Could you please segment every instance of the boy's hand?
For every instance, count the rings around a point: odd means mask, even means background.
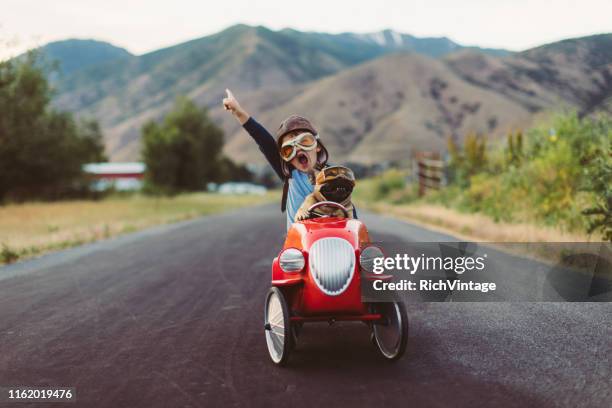
[[[240,108],[240,106],[238,102],[231,91],[228,89],[226,89],[226,96],[223,100],[223,103],[225,110],[229,110],[233,112]]]
[[[242,125],[249,119],[249,115],[240,105],[234,96],[232,92],[228,89],[226,89],[226,96],[223,100],[224,109],[230,111],[237,119]]]

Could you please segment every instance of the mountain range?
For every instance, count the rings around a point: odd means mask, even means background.
[[[266,28],[237,25],[215,34],[138,56],[105,43],[71,40],[47,45],[40,51],[59,61],[60,73],[53,78],[56,107],[98,119],[104,131],[108,153],[113,160],[138,160],[140,128],[148,119],[161,119],[179,95],[185,94],[207,109],[226,132],[226,153],[238,161],[261,163],[261,156],[252,142],[219,104],[226,87],[232,89],[244,107],[272,132],[284,117],[293,112],[312,118],[335,161],[351,161],[366,164],[405,158],[412,150],[442,150],[449,135],[460,139],[469,132],[481,132],[496,136],[527,126],[541,112],[565,105],[585,113],[603,110],[610,113],[612,105],[612,34],[565,40],[517,53],[500,50],[461,46],[446,38],[418,38],[388,30],[371,34],[335,34],[304,32],[288,29],[274,31]],[[67,52],[75,43],[88,51]]]

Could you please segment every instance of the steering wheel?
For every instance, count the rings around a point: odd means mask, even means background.
[[[349,218],[349,214],[347,209],[342,205],[338,203],[331,201],[321,201],[312,205],[308,210],[309,214],[313,217],[329,217],[329,215],[320,215],[314,211],[321,207],[331,207],[339,209],[343,212],[344,218]]]

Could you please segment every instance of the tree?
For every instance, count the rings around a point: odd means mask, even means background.
[[[37,64],[38,54],[30,53],[25,57],[0,63],[0,200],[8,198],[19,200],[30,198],[58,198],[74,190],[77,183],[83,176],[82,165],[91,160],[100,161],[105,159],[101,133],[95,121],[76,123],[71,114],[54,110],[49,107],[51,99],[51,91],[43,71]]]
[[[161,124],[150,121],[143,126],[142,133],[142,156],[146,166],[146,175],[147,189],[152,192],[172,194],[184,191],[191,191],[202,190],[207,182],[219,181],[223,176],[223,169],[221,151],[223,144],[223,131],[209,119],[206,110],[198,108],[192,101],[184,97],[179,97],[173,109],[165,118]]]

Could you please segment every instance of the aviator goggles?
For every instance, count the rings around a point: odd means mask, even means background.
[[[281,158],[285,161],[291,161],[296,155],[299,148],[305,151],[309,151],[314,149],[317,145],[318,135],[314,135],[308,132],[306,132],[298,135],[294,138],[285,142],[281,145],[280,152]]]
[[[335,166],[330,166],[325,168],[320,171],[316,178],[317,184],[322,184],[326,180],[331,178],[332,179],[342,176],[347,179],[354,182],[355,180],[354,174],[352,170],[344,166],[337,165]]]

